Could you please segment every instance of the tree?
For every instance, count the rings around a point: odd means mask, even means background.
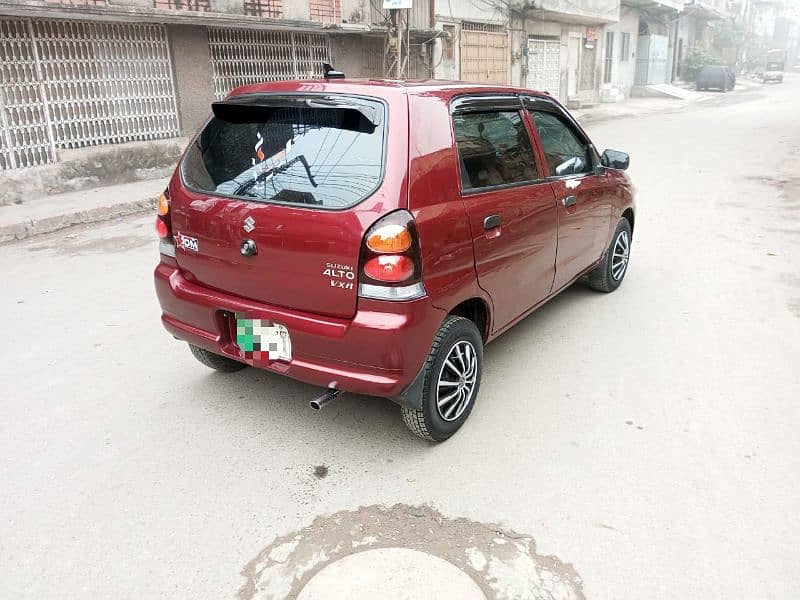
[[[719,56],[714,50],[710,50],[700,47],[696,47],[689,52],[684,60],[682,68],[682,80],[691,82],[695,81],[698,73],[704,66],[714,64],[719,64],[720,60]]]
[[[714,32],[713,44],[715,48],[721,51],[729,49],[739,49],[746,39],[746,31],[742,25],[729,21],[724,21],[715,27]]]
[[[744,26],[733,21],[724,21],[717,24],[714,30],[713,40],[712,44],[714,48],[730,66],[739,65],[741,61],[741,55],[747,36]]]

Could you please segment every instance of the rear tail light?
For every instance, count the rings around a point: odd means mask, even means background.
[[[156,221],[156,231],[160,238],[169,238],[169,233],[168,227],[163,219],[159,218]]]
[[[362,246],[359,270],[359,297],[387,300],[408,300],[424,296],[425,290],[422,279],[420,247],[418,235],[413,217],[408,211],[400,210],[389,214],[374,223],[366,233]]]
[[[363,269],[366,276],[377,281],[394,283],[406,281],[413,276],[414,270],[414,263],[410,258],[404,255],[384,255],[371,258],[365,264]]]
[[[160,239],[159,246],[160,253],[168,256],[175,257],[175,249],[174,242],[171,230],[171,223],[170,206],[169,189],[167,188],[160,196],[158,202],[158,212],[155,225],[156,231]]]

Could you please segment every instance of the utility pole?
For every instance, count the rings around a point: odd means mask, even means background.
[[[404,78],[407,72],[409,49],[408,39],[403,40],[404,35],[408,38],[409,31],[409,12],[412,0],[384,0],[382,8],[390,10],[389,19],[389,28],[387,40],[387,76],[399,79]]]

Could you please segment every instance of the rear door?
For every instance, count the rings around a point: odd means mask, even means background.
[[[553,289],[560,289],[602,256],[608,242],[612,207],[611,196],[614,191],[604,171],[596,169],[598,159],[592,145],[568,115],[552,101],[539,98],[526,98],[525,102],[537,134],[549,180],[556,198],[558,210],[558,235],[555,279]]]
[[[357,305],[357,272],[362,236],[367,225],[380,215],[374,208],[390,210],[393,202],[362,202],[381,186],[385,162],[386,108],[380,101],[338,96],[277,96],[264,94],[237,98],[214,105],[215,116],[192,143],[181,165],[182,184],[171,187],[172,225],[176,241],[176,260],[189,279],[231,294],[272,305],[340,317],[352,317]]]
[[[492,98],[480,97],[464,97],[453,102],[453,124],[459,159],[462,196],[468,215],[473,240],[476,268],[479,284],[491,297],[493,305],[493,331],[500,330],[547,296],[553,283],[557,220],[555,199],[551,185],[540,176],[519,98],[514,96]]]

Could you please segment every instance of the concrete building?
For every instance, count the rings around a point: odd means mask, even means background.
[[[434,51],[435,77],[513,84],[544,91],[574,106],[597,102],[602,65],[601,52],[603,26],[619,20],[620,0],[543,0],[536,2],[535,9],[503,10],[502,3],[480,2],[473,0],[436,0],[435,9],[436,28],[444,32]]]
[[[751,33],[763,40],[765,45],[771,48],[776,46],[780,47],[784,41],[782,28],[787,9],[787,4],[786,0],[751,0],[752,4],[751,7],[752,13],[750,21],[750,29]]]
[[[370,0],[0,0],[0,171],[57,162],[61,150],[122,142],[163,139],[192,133],[209,113],[209,104],[237,86],[259,81],[322,76],[322,62],[330,62],[354,76],[383,76],[388,22],[386,13]],[[407,74],[429,76],[430,53],[426,50],[432,37],[432,0],[416,0],[409,14],[406,34],[411,50]]]
[[[439,79],[464,80],[506,84],[511,84],[511,60],[509,30],[509,19],[501,10],[470,0],[435,0],[435,28],[443,34],[436,42],[433,53],[433,76]]]
[[[519,66],[520,82],[527,87],[544,89],[574,108],[595,104],[599,99],[599,90],[603,78],[604,26],[618,22],[620,17],[620,0],[582,0],[575,2],[568,0],[541,0],[532,14],[533,18],[515,19],[514,26],[515,40],[523,50]],[[555,71],[556,63],[560,74],[556,80]]]
[[[620,17],[619,22],[606,26],[603,38],[603,82],[601,86],[601,100],[617,100],[631,96],[635,81],[637,58],[637,48],[640,26],[641,13],[639,8],[623,3],[620,10]]]
[[[672,83],[674,77],[673,66],[676,60],[679,29],[679,16],[684,7],[682,0],[626,0],[627,5],[636,8],[639,14],[639,25],[635,51],[635,63],[632,93],[648,86]]]
[[[725,21],[733,22],[736,13],[728,10],[725,0],[688,0],[677,22],[675,56],[673,71],[673,78],[682,79],[683,61],[692,49],[701,48],[707,50],[712,49],[715,26]],[[736,59],[735,57],[724,57],[724,61],[734,63]]]

